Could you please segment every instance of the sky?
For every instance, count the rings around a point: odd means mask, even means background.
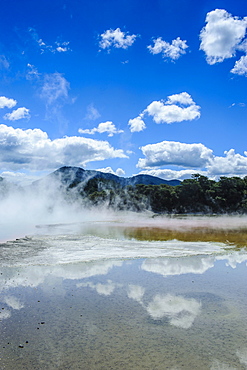
[[[127,177],[141,173],[157,176],[167,180],[190,178],[193,173],[199,173],[217,180],[221,176],[247,176],[247,13],[246,0],[204,0],[200,1],[170,0],[51,0],[1,0],[2,17],[0,30],[0,176],[19,184],[26,184],[63,166],[75,166],[108,172]]]

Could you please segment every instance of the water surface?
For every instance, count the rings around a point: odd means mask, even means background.
[[[247,296],[246,292],[247,270],[247,255],[244,242],[246,233],[244,223],[238,227],[231,222],[223,227],[220,222],[213,227],[211,221],[203,221],[183,227],[184,220],[179,220],[173,229],[157,223],[155,229],[149,224],[142,224],[137,227],[123,222],[80,225],[41,225],[37,230],[36,234],[22,239],[2,244],[0,248],[1,259],[0,280],[0,318],[1,334],[0,345],[1,369],[174,369],[247,369]],[[201,225],[207,222],[207,228]],[[200,222],[199,228],[193,232]]]

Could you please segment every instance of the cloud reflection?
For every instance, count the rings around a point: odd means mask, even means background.
[[[178,259],[171,258],[167,259],[148,259],[143,262],[140,268],[145,271],[154,273],[159,274],[165,277],[168,276],[172,276],[191,273],[196,274],[202,274],[214,266],[215,257],[202,257],[204,258],[196,257],[192,257],[186,258],[182,257]]]
[[[7,295],[9,296],[2,297],[0,302],[7,305],[8,307],[13,309],[15,310],[19,310],[23,308],[24,306],[19,299],[13,296]],[[3,306],[2,309],[0,311],[0,321],[7,319],[11,317],[11,312],[9,309],[5,309]]]
[[[145,293],[145,288],[144,288],[141,286],[137,285],[129,284],[127,288],[127,294],[129,298],[134,300],[141,304],[142,304],[142,300]]]
[[[247,257],[246,253],[242,252],[234,252],[231,254],[226,255],[222,256],[218,256],[217,255],[216,260],[226,260],[226,266],[229,266],[234,269],[237,267],[237,264],[240,264],[244,262],[247,262]]]
[[[76,280],[88,278],[99,275],[107,275],[112,268],[117,267],[121,267],[123,263],[122,261],[101,261],[94,263],[74,264],[70,264],[50,266],[28,266],[24,267],[22,266],[15,269],[8,268],[4,268],[3,273],[0,277],[0,292],[10,288],[25,287],[37,287],[45,282],[45,278],[49,277],[49,279],[59,278],[72,280]]]
[[[177,296],[169,294],[164,295],[156,294],[147,307],[147,311],[154,320],[158,320],[164,318],[162,317],[167,317],[172,325],[186,329],[191,327],[196,317],[200,313],[201,307],[201,303],[193,299],[188,299],[181,296]]]
[[[10,307],[15,310],[19,310],[25,306],[20,302],[20,300],[19,299],[13,296],[6,296],[2,301],[8,305]]]
[[[243,251],[228,253],[227,255],[209,256],[201,257],[195,256],[175,258],[168,258],[164,259],[160,258],[154,259],[147,259],[141,264],[141,269],[145,271],[154,273],[159,274],[165,277],[169,276],[173,276],[192,273],[193,274],[201,274],[205,273],[209,269],[214,267],[215,262],[220,261],[226,261],[226,265],[234,269],[238,266],[237,265],[247,261],[247,256],[244,250]]]
[[[100,283],[94,284],[91,282],[79,283],[76,285],[78,288],[83,287],[89,287],[95,290],[99,295],[103,295],[107,296],[111,295],[117,286],[119,286],[119,284],[116,284],[114,283],[110,280],[108,280],[106,284],[105,284]]]
[[[1,310],[0,313],[0,322],[5,319],[7,319],[11,317],[11,312],[8,310]]]

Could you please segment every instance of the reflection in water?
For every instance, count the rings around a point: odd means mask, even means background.
[[[118,285],[113,283],[111,280],[108,280],[107,283],[103,284],[101,283],[93,284],[92,282],[78,283],[77,286],[78,288],[83,287],[89,287],[93,289],[95,289],[98,294],[108,296],[112,294],[115,289]]]
[[[201,304],[194,299],[186,299],[181,296],[176,296],[169,294],[165,295],[158,295],[154,296],[153,300],[148,304],[147,310],[151,317],[156,320],[167,316],[169,320],[172,325],[186,329],[191,327],[196,317],[200,312]]]
[[[20,300],[14,296],[5,296],[3,300],[3,302],[7,304],[10,307],[16,310],[19,310],[25,306],[20,302]]]
[[[234,252],[230,254],[226,255],[211,256],[199,257],[191,256],[190,258],[186,257],[163,259],[149,259],[145,260],[141,266],[142,269],[146,271],[155,273],[165,276],[172,276],[186,274],[190,273],[193,274],[202,274],[206,272],[210,268],[214,267],[215,262],[221,260],[225,261],[226,265],[236,269],[237,265],[242,263],[247,262],[247,255],[244,251],[242,252]]]
[[[11,313],[10,311],[5,309],[3,312],[3,307],[1,312],[0,310],[0,321],[2,321],[2,320],[10,318],[11,314]]]
[[[143,304],[142,300],[145,293],[145,288],[144,288],[141,286],[137,285],[129,284],[127,289],[127,293],[128,297],[140,303],[141,304]]]
[[[223,256],[200,256],[177,259],[171,258],[129,261],[108,261],[48,266],[9,266],[1,270],[1,304],[4,309],[0,310],[1,330],[2,368],[6,370],[43,368],[97,369],[107,368],[122,369],[181,369],[222,369],[227,368],[242,369],[246,368],[247,328],[247,302],[245,281],[247,276],[246,255],[237,253]],[[32,276],[35,272],[34,281],[32,286]]]
[[[165,276],[171,276],[185,274],[189,273],[198,274],[202,274],[214,266],[215,257],[197,257],[191,256],[189,259],[182,257],[178,259],[173,258],[167,259],[148,259],[143,262],[141,268],[146,271],[156,273]]]
[[[0,245],[1,268],[0,273],[0,331],[0,368],[5,370],[20,369],[70,369],[74,370],[127,369],[247,369],[247,298],[246,294],[247,262],[246,249],[227,250],[226,239],[215,243],[214,234],[209,241],[180,241],[176,233],[176,240],[166,241],[159,236],[166,231],[146,229],[143,225],[136,229],[111,225],[113,231],[103,231],[97,228],[98,236],[90,229],[86,234],[75,233],[65,234],[56,232],[51,235],[39,235]],[[148,231],[152,242],[138,240],[138,232]],[[241,245],[236,232],[228,241],[235,239],[235,245]]]

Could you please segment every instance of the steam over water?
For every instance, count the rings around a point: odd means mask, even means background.
[[[247,369],[247,297],[246,292],[247,270],[247,225],[245,217],[177,217],[155,217],[151,214],[122,213],[114,214],[103,210],[82,212],[74,208],[54,208],[52,213],[45,212],[43,208],[36,209],[37,215],[29,208],[30,214],[20,219],[25,214],[20,207],[10,228],[1,228],[0,311],[1,338],[0,343],[0,369],[16,369],[206,369]],[[2,226],[8,224],[14,212],[10,210],[6,217],[1,219]]]

